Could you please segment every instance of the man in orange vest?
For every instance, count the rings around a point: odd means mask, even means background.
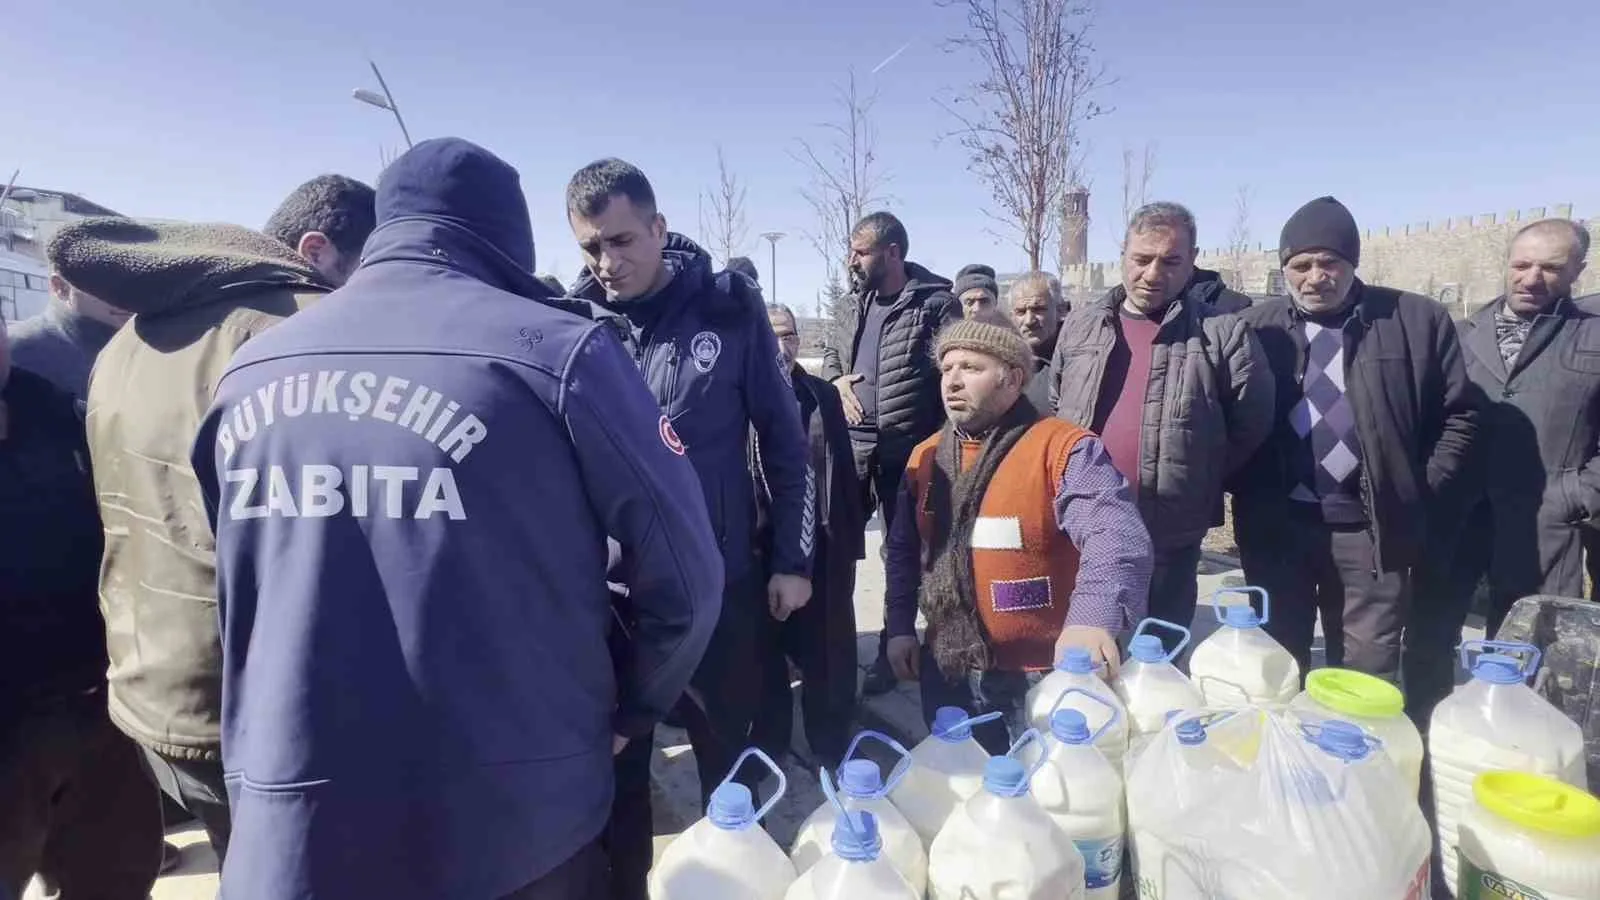
[[[947,424],[913,450],[886,545],[888,656],[899,679],[920,681],[924,714],[930,723],[939,706],[958,706],[974,716],[998,710],[1004,716],[975,730],[974,735],[991,753],[1001,753],[1026,728],[1025,695],[1067,647],[1083,647],[1112,674],[1120,663],[1117,638],[1145,615],[1153,546],[1126,483],[1097,438],[1083,427],[1041,414],[1023,394],[1032,374],[1032,351],[1015,327],[999,315],[950,323],[940,334],[936,345]],[[929,625],[920,645],[915,631],[919,607]]]

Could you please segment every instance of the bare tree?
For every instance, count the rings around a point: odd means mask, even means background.
[[[801,193],[816,215],[813,227],[802,233],[826,263],[830,283],[828,307],[833,321],[835,339],[853,329],[854,305],[836,301],[831,285],[841,286],[847,276],[848,245],[851,227],[874,207],[890,200],[884,190],[888,178],[875,152],[876,136],[870,113],[876,96],[859,92],[853,70],[844,86],[835,89],[839,119],[819,126],[828,136],[819,144],[801,138],[791,156],[805,167],[809,179]]]
[[[968,167],[986,183],[999,210],[993,216],[1017,233],[1032,270],[1040,269],[1045,250],[1059,231],[1062,198],[1081,156],[1083,124],[1105,111],[1092,96],[1109,81],[1089,39],[1092,21],[1092,0],[939,0],[940,5],[959,8],[966,14],[966,31],[946,43],[949,49],[977,56],[984,74],[945,106],[959,123],[956,134],[969,155]]]
[[[717,148],[718,182],[714,189],[708,192],[706,197],[710,207],[710,249],[719,254],[723,264],[742,251],[748,239],[748,228],[745,215],[746,188],[729,168],[720,144]]]
[[[1235,290],[1244,291],[1244,267],[1249,250],[1251,233],[1250,228],[1252,189],[1249,184],[1239,185],[1236,193],[1234,215],[1228,235],[1228,253],[1231,267],[1230,286]]]
[[[1132,148],[1125,145],[1122,156],[1122,213],[1119,232],[1115,235],[1119,251],[1123,248],[1128,230],[1138,209],[1150,202],[1150,188],[1157,166],[1157,145],[1147,141],[1139,154]]]

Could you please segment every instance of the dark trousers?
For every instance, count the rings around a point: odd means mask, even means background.
[[[819,538],[814,561],[813,595],[809,603],[782,623],[768,618],[769,636],[762,649],[763,692],[752,733],[752,742],[776,758],[790,748],[793,738],[793,695],[789,675],[789,661],[793,661],[801,676],[801,717],[808,745],[818,762],[832,769],[838,766],[848,745],[855,712],[857,680],[856,638],[853,599],[855,579],[855,560],[834,560],[827,538]]]
[[[593,900],[606,896],[607,872],[606,855],[597,840],[588,845],[555,869],[523,888],[507,896],[501,900]]]
[[[159,796],[142,763],[138,747],[110,723],[102,690],[0,723],[0,897],[20,897],[31,877],[38,874],[52,885],[62,900],[145,900],[157,878],[162,853],[162,829]]]
[[[1268,591],[1272,607],[1266,631],[1296,657],[1303,675],[1311,669],[1311,651],[1318,614],[1322,616],[1328,665],[1353,669],[1394,681],[1399,679],[1402,635],[1410,593],[1410,572],[1380,571],[1373,536],[1365,527],[1330,526],[1304,512],[1287,515],[1270,536],[1241,542],[1240,553],[1247,582]]]
[[[1202,551],[1200,543],[1190,546],[1156,551],[1148,598],[1148,616],[1190,628],[1195,616],[1198,598],[1197,573]],[[1157,634],[1168,651],[1176,647],[1181,638],[1179,634],[1168,629],[1156,629],[1152,632]]]
[[[653,862],[653,819],[650,766],[653,749],[652,737],[647,735],[631,741],[614,759],[615,787],[611,819],[602,838],[602,845],[608,859],[610,872],[609,897],[613,900],[647,900],[647,876]]]
[[[725,590],[722,609],[713,637],[692,679],[686,702],[695,709],[685,709],[682,717],[694,753],[704,806],[712,791],[726,776],[737,758],[750,743],[750,733],[761,696],[760,641],[769,618],[765,578],[760,566],[751,565],[744,575],[731,579]],[[752,785],[767,773],[747,763],[740,781]]]
[[[880,518],[882,533],[886,539],[892,526],[899,493],[908,460],[903,457],[884,458],[874,444],[853,443],[857,476],[860,482],[864,509],[870,511],[876,508]],[[877,662],[886,665],[887,627],[886,620],[878,635]]]
[[[926,725],[931,728],[938,708],[945,706],[960,708],[972,717],[1000,711],[1002,718],[975,726],[972,735],[990,755],[1003,755],[1029,728],[1027,713],[1027,693],[1047,673],[994,671],[968,673],[963,676],[947,676],[939,669],[931,651],[925,645],[921,651],[919,684],[922,709]]]
[[[145,759],[160,790],[201,822],[220,866],[225,859],[231,832],[231,817],[227,790],[220,761],[192,760],[169,757],[148,748],[144,748]]]

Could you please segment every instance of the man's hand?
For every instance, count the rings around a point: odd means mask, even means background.
[[[614,733],[613,738],[613,755],[615,756],[621,753],[630,743],[630,739]]]
[[[1087,649],[1093,661],[1097,667],[1103,662],[1106,666],[1103,677],[1107,679],[1114,677],[1120,669],[1120,653],[1115,639],[1107,630],[1093,626],[1072,625],[1063,628],[1054,648],[1058,659],[1066,648],[1075,647]]]
[[[864,411],[853,389],[853,385],[863,380],[864,376],[857,374],[848,374],[835,379],[831,382],[839,393],[845,416],[848,424],[853,426],[861,423],[864,417]]]
[[[886,649],[886,655],[896,677],[903,681],[915,681],[919,679],[920,671],[920,646],[916,636],[907,636],[889,637]]]
[[[793,613],[807,605],[812,595],[812,585],[810,580],[802,576],[785,574],[775,574],[769,579],[768,590],[769,610],[774,619],[784,622]]]

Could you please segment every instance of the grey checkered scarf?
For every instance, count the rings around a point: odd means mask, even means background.
[[[1533,325],[1533,320],[1523,318],[1511,312],[1502,306],[1494,315],[1497,344],[1508,372],[1519,356]]]

